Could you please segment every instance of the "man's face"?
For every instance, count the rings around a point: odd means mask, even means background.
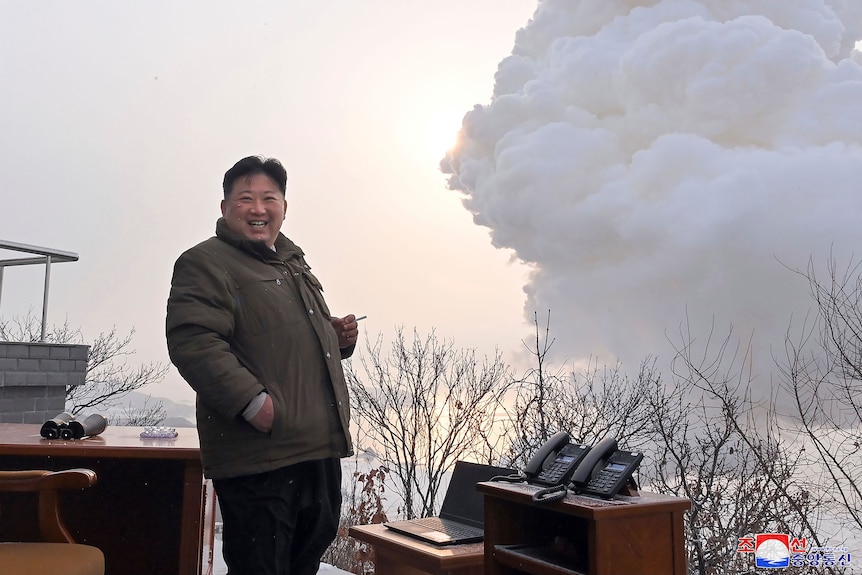
[[[221,211],[229,228],[235,233],[249,240],[264,241],[268,247],[273,247],[285,217],[287,206],[286,201],[277,184],[265,174],[255,174],[250,177],[241,177],[235,181],[228,197],[221,202]]]

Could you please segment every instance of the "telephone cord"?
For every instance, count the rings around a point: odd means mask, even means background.
[[[533,501],[542,503],[547,502],[559,501],[565,498],[567,494],[567,489],[565,485],[557,485],[555,486],[539,490],[532,494]]]

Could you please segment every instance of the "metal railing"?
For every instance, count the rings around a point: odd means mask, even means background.
[[[48,297],[50,282],[51,263],[72,262],[80,259],[76,253],[0,240],[0,250],[7,250],[35,254],[37,257],[24,257],[8,259],[0,259],[0,300],[2,300],[3,273],[6,267],[39,264],[45,264],[45,276],[43,294],[41,330],[40,342],[45,340],[47,323]]]

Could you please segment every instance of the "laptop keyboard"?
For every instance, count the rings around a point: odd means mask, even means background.
[[[437,517],[430,517],[426,518],[420,518],[411,520],[416,524],[445,533],[452,537],[471,537],[483,535],[483,530]]]

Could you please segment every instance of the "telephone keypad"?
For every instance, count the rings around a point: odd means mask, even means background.
[[[614,471],[602,470],[599,474],[590,481],[587,488],[594,491],[606,493],[611,491],[622,475],[622,472],[618,471]]]
[[[551,466],[542,472],[541,477],[543,480],[551,483],[559,483],[562,479],[570,465],[566,462],[554,462]]]
[[[637,468],[643,458],[642,453],[634,452],[615,451],[609,457],[605,465],[584,487],[581,491],[588,494],[593,494],[605,497],[611,497],[619,492]]]
[[[581,461],[588,450],[586,446],[573,444],[566,444],[556,455],[552,461],[532,480],[536,483],[546,485],[562,485],[566,483],[580,461]]]

